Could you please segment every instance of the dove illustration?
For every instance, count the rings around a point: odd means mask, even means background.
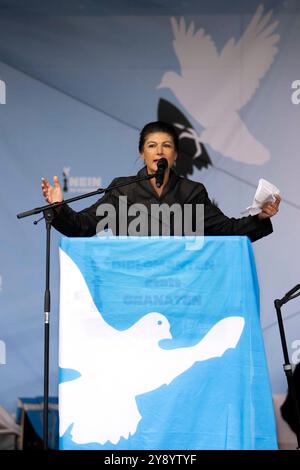
[[[202,28],[196,32],[193,21],[187,27],[182,16],[178,23],[175,18],[171,18],[172,28],[174,36],[173,46],[181,68],[181,74],[170,71],[165,73],[158,88],[169,88],[185,109],[204,129],[200,136],[200,140],[225,156],[244,163],[261,165],[271,158],[269,150],[255,139],[239,115],[239,111],[251,100],[259,86],[260,82],[269,69],[277,52],[277,44],[280,38],[278,34],[273,33],[279,22],[271,22],[272,11],[264,15],[262,4],[257,10],[241,38],[237,41],[231,37],[219,54],[211,37]]]
[[[163,349],[158,343],[163,339],[172,339],[169,321],[165,316],[157,312],[151,312],[142,317],[128,329],[121,331],[110,326],[104,319],[94,303],[93,299],[82,273],[74,262],[64,251],[60,249],[61,267],[60,329],[61,338],[59,356],[60,367],[78,371],[80,376],[73,380],[60,383],[59,388],[60,412],[60,433],[61,437],[69,429],[73,442],[78,444],[97,443],[102,445],[109,441],[113,444],[117,444],[121,438],[127,439],[135,433],[142,417],[137,406],[136,397],[171,383],[174,379],[192,367],[196,362],[222,356],[229,348],[236,348],[244,327],[244,318],[237,316],[227,317],[216,323],[204,337],[195,346],[172,349]]]

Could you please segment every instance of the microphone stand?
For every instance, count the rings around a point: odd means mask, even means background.
[[[296,450],[300,450],[300,406],[297,395],[293,376],[292,365],[290,364],[287,346],[283,323],[281,311],[281,307],[289,301],[299,296],[300,296],[300,283],[288,292],[285,295],[282,299],[276,299],[274,303],[277,315],[278,322],[281,340],[284,358],[284,362],[283,367],[286,377],[288,385],[288,389],[291,395],[293,407],[296,419],[296,433],[298,446]]]
[[[43,213],[43,217],[37,221],[33,221],[35,225],[44,218],[46,225],[46,262],[44,302],[44,382],[43,417],[43,450],[48,450],[48,419],[49,397],[49,337],[50,315],[50,302],[51,298],[50,291],[50,276],[51,228],[53,220],[55,216],[55,210],[66,204],[97,195],[134,183],[146,180],[149,180],[158,175],[155,172],[154,174],[135,178],[129,182],[117,184],[106,188],[98,188],[97,190],[59,202],[39,207],[17,214],[17,218],[20,219],[41,213]]]

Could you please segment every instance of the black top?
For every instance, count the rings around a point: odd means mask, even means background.
[[[284,402],[280,409],[283,419],[287,422],[294,433],[300,432],[300,423],[297,422],[297,416],[295,406],[299,406],[298,407],[300,413],[300,363],[298,363],[295,368],[293,373],[292,380],[294,381],[294,385],[296,394],[296,399],[297,405],[295,404],[293,399],[292,392],[289,388],[288,393]]]
[[[110,216],[107,228],[111,229],[115,235],[128,235],[128,227],[133,219],[137,219],[138,213],[128,217],[125,224],[118,225],[120,211],[124,214],[124,200],[119,196],[127,196],[127,202],[126,214],[132,204],[141,203],[147,207],[148,228],[146,233],[140,235],[152,235],[151,230],[151,208],[155,205],[167,204],[169,207],[176,203],[185,211],[185,204],[192,205],[194,217],[196,204],[204,204],[204,235],[246,235],[253,242],[273,232],[271,219],[259,220],[257,216],[249,216],[236,219],[225,216],[219,208],[210,201],[207,191],[203,184],[189,180],[176,174],[171,169],[168,183],[160,197],[155,191],[149,181],[134,182],[136,176],[120,177],[113,180],[110,186],[127,182],[129,185],[109,191],[93,205],[79,212],[75,211],[66,205],[61,207],[53,222],[53,226],[64,235],[72,237],[95,236],[98,222],[109,219],[104,211],[102,216],[96,216],[96,210],[100,204],[104,210],[103,204],[110,204],[115,208],[116,224]],[[169,226],[170,234],[179,233],[174,231],[174,218],[171,217]],[[147,175],[146,166],[136,174],[139,177]],[[184,230],[183,235],[192,235]],[[159,219],[160,230],[162,230],[161,223]],[[164,231],[158,234],[166,234]]]

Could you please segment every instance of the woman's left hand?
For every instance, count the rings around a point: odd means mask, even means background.
[[[274,195],[275,199],[275,202],[269,202],[265,203],[262,207],[262,212],[258,214],[258,218],[261,220],[262,220],[273,217],[275,215],[276,215],[279,210],[279,205],[281,201],[281,197],[277,194]]]

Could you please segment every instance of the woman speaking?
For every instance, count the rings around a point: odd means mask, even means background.
[[[80,237],[93,236],[103,230],[109,230],[116,235],[193,235],[246,235],[253,242],[273,232],[270,218],[277,213],[281,199],[279,195],[274,195],[275,202],[265,202],[259,215],[236,218],[228,218],[209,198],[206,189],[202,183],[192,181],[177,174],[173,167],[178,155],[178,138],[176,130],[170,124],[160,121],[147,123],[140,133],[139,148],[140,156],[144,163],[144,167],[138,172],[137,176],[121,177],[114,179],[102,198],[89,207],[78,212],[65,205],[56,210],[53,226],[64,235],[72,237]],[[42,190],[45,200],[49,203],[59,202],[63,201],[63,192],[57,176],[53,176],[53,187],[46,179],[42,178]],[[135,180],[149,175],[154,177],[140,181]],[[134,217],[138,213],[144,217],[139,217],[139,224]],[[197,228],[201,225],[203,229],[201,234]],[[203,224],[198,225],[201,216]],[[198,212],[199,206],[204,210]]]

